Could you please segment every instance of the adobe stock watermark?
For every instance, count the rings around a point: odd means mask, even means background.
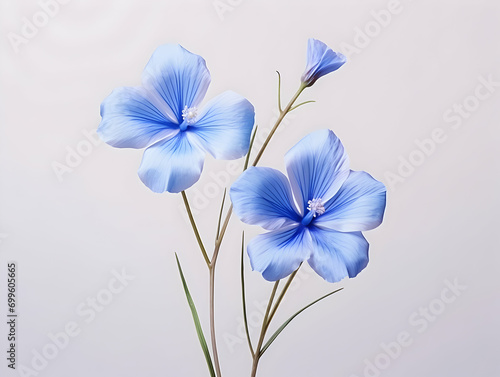
[[[93,152],[95,148],[102,144],[102,141],[99,137],[95,129],[91,130],[81,130],[84,138],[78,142],[75,146],[67,146],[65,158],[62,162],[52,160],[51,167],[59,182],[62,183],[64,179],[64,175],[73,172],[77,167],[81,165],[85,157],[89,156]]]
[[[73,0],[39,0],[37,4],[39,9],[31,17],[23,17],[21,20],[21,26],[18,32],[11,31],[6,35],[12,48],[15,53],[19,53],[21,45],[26,45],[38,35],[41,29],[47,26],[52,18],[56,17],[59,13],[62,5],[66,5]]]
[[[222,195],[225,188],[229,189],[229,185],[231,181],[242,173],[244,157],[243,159],[236,161],[235,160],[227,162],[224,169],[217,172],[207,172],[211,180],[200,187],[194,186],[189,189],[188,193],[191,209],[194,216],[198,215],[204,211],[210,204],[213,199],[222,200]],[[262,146],[272,129],[279,115],[278,110],[274,110],[274,116],[270,119],[268,128],[259,127],[253,146],[250,161],[251,164],[252,158]],[[296,117],[293,113],[289,113],[282,122],[276,131],[275,136],[282,132],[285,127],[291,124],[292,120]],[[184,204],[180,203],[177,209],[187,224],[191,224],[187,216]]]
[[[243,0],[214,0],[212,3],[214,9],[218,16],[221,21],[225,21],[226,13],[230,12],[231,13],[245,1]]]
[[[449,137],[450,130],[455,131],[460,129],[466,120],[470,119],[472,115],[478,111],[483,103],[491,98],[500,86],[500,81],[496,81],[491,73],[486,77],[480,75],[477,79],[477,86],[461,102],[455,103],[443,113],[443,120],[448,128],[442,127],[437,127],[432,130],[429,137],[421,140],[417,139],[414,140],[415,148],[406,156],[399,155],[398,160],[399,162],[395,171],[385,171],[384,176],[386,185],[394,192],[398,185],[403,183],[415,173],[417,169],[423,165],[435,152],[439,146],[447,141]]]
[[[459,282],[457,278],[452,281],[444,280],[444,286],[439,295],[410,314],[408,321],[409,328],[398,333],[394,339],[386,343],[385,342],[380,344],[381,351],[371,358],[363,360],[364,368],[362,374],[357,375],[353,374],[349,377],[378,377],[382,376],[383,372],[388,369],[395,360],[401,357],[405,349],[409,347],[414,343],[418,336],[424,334],[446,311],[463,293],[468,287]]]
[[[358,55],[372,43],[381,33],[391,25],[395,17],[396,16],[401,14],[405,9],[405,4],[399,0],[390,0],[384,9],[369,11],[371,18],[363,27],[357,27],[353,30],[354,35],[351,43],[343,42],[339,45],[339,51],[344,54],[347,58],[351,58],[354,55]],[[406,0],[405,2],[409,3],[414,0]]]
[[[224,332],[223,336],[224,342],[231,354],[235,352],[236,348],[243,344],[246,345],[247,341],[243,315],[236,317],[235,322],[236,322],[234,331],[230,332]],[[260,331],[268,302],[267,300],[255,300],[253,303],[252,310],[247,313],[247,320],[250,336],[254,335]],[[308,280],[312,274],[310,269],[302,268],[298,272],[287,293],[295,292],[300,289],[304,281]],[[247,309],[251,308],[249,305]]]
[[[105,287],[92,296],[87,298],[75,307],[75,312],[78,318],[75,320],[67,322],[65,326],[58,332],[51,332],[47,334],[48,341],[40,348],[31,350],[32,357],[29,365],[20,364],[18,370],[20,377],[35,377],[40,375],[49,365],[56,358],[68,347],[75,337],[81,334],[85,327],[92,323],[114,300],[116,296],[122,293],[129,284],[135,277],[128,274],[124,267],[120,272],[114,270],[110,271],[112,276]]]

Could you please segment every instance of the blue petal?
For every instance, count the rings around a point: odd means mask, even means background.
[[[255,114],[253,105],[243,97],[231,91],[227,91],[208,102],[199,115],[197,122],[188,128],[197,135],[203,148],[216,158],[221,159],[235,159],[244,156],[248,151],[251,133],[254,123],[254,118]]]
[[[167,191],[173,193],[178,193],[190,187],[198,181],[202,171],[205,153],[191,142],[189,133],[181,132],[173,138],[165,141],[161,141],[146,149],[144,153],[141,165],[138,172],[140,178],[146,186],[150,188],[153,192],[161,193]]]
[[[369,244],[360,232],[345,233],[332,230],[322,229],[313,227],[309,227],[313,245],[313,250],[308,262],[315,271],[328,282],[334,283],[339,281],[346,277],[354,278],[362,270],[367,266],[369,260],[368,255]]]
[[[123,148],[144,148],[162,139],[174,136],[179,130],[176,120],[169,117],[166,104],[156,95],[141,87],[123,87],[114,90],[101,104],[101,112],[102,120],[97,131],[102,140],[114,147]]]
[[[311,253],[312,243],[311,237],[307,228],[301,226],[297,227],[293,226],[286,229],[282,229],[263,234],[258,236],[251,241],[248,246],[248,254],[250,258],[252,269],[261,273],[266,280],[271,281],[279,280],[289,275],[299,267],[301,263],[308,259]]]
[[[349,174],[349,160],[344,151],[343,145],[333,132],[329,130],[321,130],[309,134],[293,147],[285,156],[285,161],[288,174],[294,195],[296,200],[299,205],[300,213],[304,216],[304,210],[307,206],[309,200],[321,198],[324,204],[334,196],[347,178]]]
[[[251,167],[244,172],[232,186],[230,190],[230,195],[234,208],[235,212],[241,221],[253,225],[259,225],[266,229],[271,230],[277,229],[286,225],[297,224],[300,220],[294,205],[290,185],[286,177],[280,172],[274,169],[261,167]]]
[[[313,85],[319,78],[340,68],[346,62],[346,58],[343,54],[335,52],[324,43],[318,40],[312,38],[308,40],[307,59],[306,68],[301,79],[307,86]]]
[[[183,122],[182,111],[186,105],[189,108],[198,106],[204,97],[209,86],[211,78],[204,59],[203,58],[188,51],[179,45],[166,44],[159,47],[154,52],[143,73],[142,80],[144,86],[149,89],[157,92],[169,106],[173,113],[179,124]]]
[[[351,171],[349,176],[337,193],[325,206],[326,212],[313,221],[316,226],[324,227],[343,232],[364,231],[375,228],[382,223],[386,202],[386,188],[382,183],[376,180],[367,173],[360,171]]]

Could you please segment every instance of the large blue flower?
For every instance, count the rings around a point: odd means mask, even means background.
[[[301,81],[307,86],[313,85],[319,78],[340,68],[346,62],[346,58],[342,53],[335,52],[324,43],[311,37],[308,41],[306,68],[302,76]]]
[[[254,108],[250,102],[236,93],[229,91],[222,94],[209,101],[203,108],[199,108],[211,81],[210,74],[203,58],[188,51],[179,45],[163,45],[156,50],[144,70],[141,87],[124,87],[114,90],[104,101],[101,106],[102,121],[98,129],[99,136],[107,143],[117,148],[146,148],[139,171],[139,177],[152,191],[160,193],[165,191],[177,193],[190,187],[200,178],[206,152],[219,159],[235,159],[243,156],[248,151],[251,131],[254,123]]]
[[[251,167],[231,186],[230,194],[235,212],[244,223],[259,225],[270,231],[255,238],[248,244],[248,252],[253,269],[262,273],[264,278],[271,281],[282,279],[297,269],[302,262],[307,261],[314,270],[328,282],[337,282],[347,276],[354,277],[368,264],[368,243],[361,232],[375,228],[382,222],[386,199],[386,187],[365,172],[350,171],[348,158],[340,141],[331,130],[322,130],[311,133],[294,146],[285,156],[288,177],[274,169],[262,167]]]

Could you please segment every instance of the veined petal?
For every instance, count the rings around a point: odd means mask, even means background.
[[[308,262],[313,269],[317,273],[327,281],[332,283],[337,282],[348,276],[352,278],[367,266],[369,260],[368,255],[369,244],[364,237],[361,232],[344,233],[326,229],[321,229],[313,227],[309,227],[313,245],[313,250]]]
[[[311,237],[307,228],[300,226],[293,226],[286,229],[281,229],[260,235],[251,240],[247,249],[251,264],[253,270],[261,272],[263,277],[269,281],[274,281],[282,279],[289,275],[299,267],[301,263],[309,258],[312,248],[312,242]]]
[[[277,170],[263,167],[249,167],[238,179],[232,186],[230,190],[230,196],[236,213],[240,220],[248,224],[255,225],[259,225],[266,229],[271,230],[278,229],[284,226],[295,224],[301,221],[293,203],[293,198],[289,182],[285,176]]]
[[[334,196],[347,178],[349,174],[349,160],[341,142],[331,130],[321,130],[312,133],[306,136],[287,152],[285,156],[285,161],[288,174],[295,198],[299,206],[300,212],[303,216],[309,200],[321,198],[324,203]]]
[[[154,52],[143,73],[142,80],[144,86],[149,89],[157,92],[169,106],[180,125],[183,121],[182,112],[186,105],[189,108],[198,106],[204,97],[211,81],[210,74],[206,66],[205,60],[201,57],[188,51],[179,45],[166,44],[159,47]]]
[[[346,62],[346,58],[343,54],[335,52],[324,43],[311,37],[308,41],[306,68],[301,79],[307,86],[313,85],[319,78],[340,68]]]
[[[351,171],[349,176],[337,193],[325,206],[326,210],[324,214],[316,218],[314,224],[320,227],[324,227],[343,232],[364,231],[375,228],[382,223],[386,202],[386,189],[384,185],[365,172],[361,171]]]
[[[254,123],[254,118],[255,114],[253,105],[243,97],[231,91],[228,91],[216,97],[207,103],[199,115],[197,120],[189,129],[197,135],[203,148],[213,156],[218,159],[235,159],[244,156],[248,151],[251,133]]]
[[[162,139],[169,138],[176,134],[179,130],[179,126],[168,115],[169,110],[166,104],[154,94],[141,87],[123,87],[115,89],[101,104],[101,112],[102,120],[97,131],[102,140],[113,147],[124,148],[144,148]]]
[[[146,186],[150,188],[153,192],[161,193],[167,191],[173,193],[178,193],[190,187],[199,180],[203,167],[205,152],[193,144],[187,132],[182,132],[169,140],[161,141],[153,145],[145,150],[140,168],[138,172],[140,178]]]

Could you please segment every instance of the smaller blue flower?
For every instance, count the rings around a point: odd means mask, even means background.
[[[311,37],[308,41],[307,56],[307,61],[306,68],[300,80],[307,86],[312,86],[319,78],[340,68],[346,62],[346,58],[343,54],[335,52],[324,43]]]
[[[212,80],[203,58],[188,51],[179,45],[162,45],[154,52],[143,73],[141,87],[124,87],[116,89],[105,99],[101,106],[102,121],[98,128],[98,133],[105,142],[114,147],[121,148],[146,148],[138,174],[143,183],[153,191],[158,193],[165,192],[177,193],[187,189],[199,180],[201,174],[206,153],[210,153],[214,158],[231,160],[244,156],[248,151],[251,133],[254,123],[254,108],[250,102],[236,93],[228,91],[216,97],[200,108],[201,103]]]
[[[312,268],[328,282],[337,282],[346,277],[354,277],[367,266],[369,245],[361,232],[375,228],[382,223],[386,200],[386,187],[365,172],[350,171],[348,158],[340,141],[331,130],[322,130],[311,133],[294,146],[285,156],[285,160],[288,177],[274,169],[262,167],[251,167],[231,186],[230,193],[235,212],[244,223],[261,226],[270,232],[258,236],[249,243],[248,252],[253,270],[260,271],[266,280],[275,281],[284,278],[297,269],[302,262],[307,261]]]

